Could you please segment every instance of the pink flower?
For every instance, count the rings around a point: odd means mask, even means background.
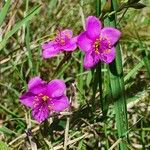
[[[67,30],[64,30],[58,33],[55,39],[54,40],[49,42],[42,45],[43,52],[42,54],[43,58],[50,58],[55,56],[61,52],[62,51],[74,51],[77,47],[77,43],[76,45],[77,39],[77,37],[72,38],[73,34],[74,33],[70,30],[66,29]]]
[[[112,62],[115,58],[115,48],[114,46],[115,44],[119,39],[121,35],[120,31],[112,27],[104,27],[102,30],[102,25],[98,18],[97,18],[93,16],[89,16],[86,20],[86,31],[82,32],[78,37],[78,38],[77,42],[80,49],[85,53],[84,62],[84,67],[87,69],[91,68],[96,65],[99,61],[101,61],[107,64]]]
[[[51,81],[48,83],[47,83],[40,78],[39,77],[35,77],[31,79],[28,84],[28,91],[21,96],[20,98],[20,102],[25,105],[31,108],[32,110],[32,114],[34,119],[41,123],[43,121],[49,117],[53,112],[59,112],[64,110],[69,107],[69,103],[68,98],[64,95],[66,88],[65,83],[61,80],[56,79]]]

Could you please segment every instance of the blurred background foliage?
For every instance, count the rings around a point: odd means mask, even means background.
[[[109,100],[110,107],[107,116],[102,117],[100,107],[91,108],[93,75],[93,71],[87,71],[83,69],[82,64],[83,54],[78,50],[69,54],[61,54],[58,56],[44,61],[41,56],[41,44],[54,38],[57,30],[61,30],[67,28],[73,30],[75,36],[79,34],[83,29],[83,19],[90,15],[95,15],[95,0],[29,0],[24,1],[18,0],[11,0],[10,5],[5,18],[0,27],[0,44],[2,47],[2,43],[5,39],[6,43],[1,49],[0,54],[1,65],[0,70],[1,101],[0,106],[0,139],[8,144],[13,149],[26,149],[30,147],[25,131],[28,126],[28,118],[30,115],[30,111],[21,105],[18,98],[27,88],[27,83],[31,77],[39,75],[45,80],[48,81],[57,78],[61,78],[65,80],[68,88],[67,94],[72,100],[72,110],[73,114],[71,117],[69,135],[70,139],[68,140],[79,139],[78,140],[69,145],[69,149],[107,149],[117,141],[116,130],[114,126],[114,115],[113,108],[111,104],[111,97]],[[126,94],[128,105],[129,127],[133,126],[129,134],[130,144],[133,149],[149,149],[150,133],[149,125],[150,123],[150,87],[149,76],[146,68],[144,65],[142,52],[145,51],[150,61],[150,1],[148,0],[139,1],[146,6],[141,9],[126,8],[117,12],[118,24],[119,28],[122,32],[122,36],[120,41],[122,52],[125,85],[126,87]],[[62,146],[63,136],[66,122],[66,118],[64,115],[59,122],[57,118],[49,128],[49,135],[46,136],[46,140],[40,129],[34,132],[33,141],[36,141],[37,147],[43,149],[48,149],[52,146],[57,148],[57,146]],[[29,15],[31,11],[36,12],[28,21],[22,19]],[[11,145],[11,142],[22,134],[27,138],[20,138]],[[23,24],[15,31],[16,24],[23,20]],[[95,100],[99,107],[99,92],[97,92]],[[0,1],[0,13],[5,3],[4,0]],[[119,6],[128,2],[123,0],[118,0]],[[38,124],[31,119],[33,130]],[[14,32],[9,38],[4,38],[13,30]],[[104,87],[108,86],[107,76],[104,83]],[[102,90],[107,92],[107,88]],[[107,73],[105,68],[103,71]]]

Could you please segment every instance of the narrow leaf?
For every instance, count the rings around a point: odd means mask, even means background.
[[[3,150],[9,150],[9,148],[7,144],[2,141],[0,141],[0,149]]]
[[[11,0],[7,0],[5,4],[0,13],[0,26],[1,26],[6,16],[11,3]]]
[[[17,23],[16,24],[12,29],[12,30],[7,33],[6,34],[4,37],[4,38],[0,43],[0,51],[1,51],[3,47],[7,44],[8,39],[16,32],[17,32],[18,29],[27,22],[32,19],[34,15],[39,13],[41,7],[39,6],[34,8],[33,8],[30,14],[27,15],[24,19]]]

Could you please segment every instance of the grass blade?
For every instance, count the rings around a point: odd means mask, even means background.
[[[143,67],[144,65],[144,61],[142,61],[138,63],[134,68],[130,70],[126,76],[124,78],[125,83],[126,82],[137,73],[137,71]]]
[[[148,74],[150,78],[150,62],[149,57],[147,53],[146,49],[143,45],[142,40],[139,35],[135,24],[134,25],[135,29],[134,27],[135,31],[139,44],[139,45],[142,50],[142,54],[141,52],[143,59],[144,63],[148,73]]]
[[[96,71],[94,75],[95,77],[94,76],[93,91],[93,101],[95,98],[97,87],[98,86],[99,86],[100,98],[100,103],[103,114],[104,114],[104,105],[105,105],[103,100],[102,89],[102,65],[100,61],[96,68]],[[101,13],[101,0],[96,0],[96,15],[98,19]]]
[[[7,33],[6,34],[4,37],[4,38],[0,43],[0,52],[6,44],[9,38],[16,32],[17,32],[18,29],[27,22],[32,19],[34,15],[39,13],[41,6],[36,6],[36,7],[32,9],[30,13],[22,20],[15,25],[12,29],[12,30]]]
[[[1,150],[9,150],[9,148],[7,144],[0,140],[0,146]]]
[[[123,77],[123,69],[121,57],[121,51],[119,45],[117,45],[116,48],[116,60],[112,63],[109,66],[110,83],[111,87],[111,92],[113,97],[114,103],[115,112],[116,116],[116,122],[117,130],[119,138],[123,136],[123,134],[127,132],[128,126],[127,117],[127,113],[125,97],[125,89]],[[110,26],[116,27],[116,16],[114,15],[112,15],[110,19],[109,24]],[[115,11],[117,8],[117,1],[115,0],[113,1],[112,2],[112,11]],[[127,148],[126,144],[122,143],[120,143],[119,146],[121,150],[126,150]],[[104,24],[107,25],[109,25],[108,24]]]
[[[1,26],[6,16],[10,6],[11,2],[11,0],[7,0],[5,4],[0,13],[0,26]]]
[[[28,53],[27,57],[28,55],[28,62],[31,73],[32,77],[33,75],[33,71],[34,67],[33,69],[33,65],[32,61],[33,63],[32,59],[32,55],[30,47],[30,27],[29,22],[30,21],[26,22],[24,28],[25,26],[25,42]],[[26,6],[25,17],[28,11],[29,4],[29,0],[26,0]]]

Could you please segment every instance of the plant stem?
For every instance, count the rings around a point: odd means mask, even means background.
[[[94,84],[96,87],[95,89],[97,89],[97,85],[99,85],[100,99],[100,103],[103,114],[104,114],[104,102],[102,92],[102,65],[100,61],[96,68],[95,77],[96,81],[95,79]],[[101,13],[101,0],[96,0],[96,15],[98,19]],[[96,94],[95,90],[93,93],[95,93]]]

